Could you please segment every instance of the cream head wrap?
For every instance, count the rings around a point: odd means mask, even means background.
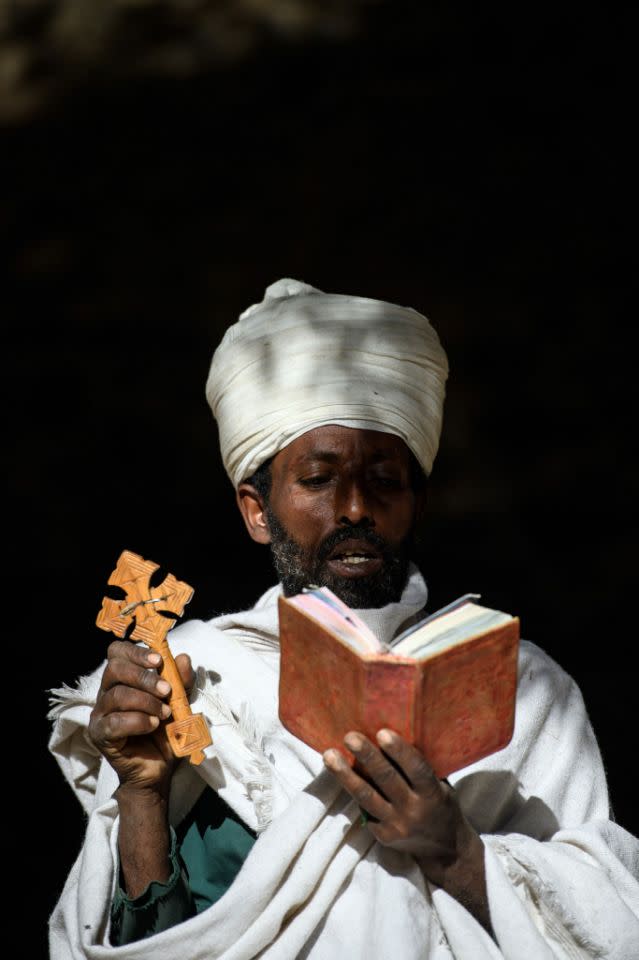
[[[325,293],[297,280],[282,279],[268,287],[263,301],[248,308],[226,332],[214,354],[206,387],[206,397],[218,424],[222,461],[235,488],[271,457],[302,434],[317,427],[332,424],[391,433],[403,439],[428,475],[438,448],[448,367],[446,355],[427,318],[413,309],[366,298]]]

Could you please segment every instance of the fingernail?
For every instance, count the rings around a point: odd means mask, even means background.
[[[156,716],[152,716],[149,718],[150,722],[150,723],[153,728],[157,728],[159,725],[160,721],[158,717]]]
[[[147,660],[151,665],[156,666],[162,662],[162,658],[160,654],[156,653],[151,653],[147,655]]]
[[[323,758],[325,765],[331,769],[337,769],[339,762],[337,751],[330,749],[323,754]]]
[[[385,730],[380,730],[377,734],[377,740],[380,745],[387,746],[391,744],[393,739],[390,731],[383,729]]]
[[[171,708],[168,704],[163,704],[161,709],[161,713],[163,718],[168,718],[171,714],[172,713]]]
[[[162,696],[169,694],[171,691],[171,686],[167,681],[163,680],[159,680],[156,685],[156,689],[158,693]]]
[[[347,734],[344,740],[347,747],[353,751],[358,751],[362,748],[363,744],[362,738],[355,734]]]

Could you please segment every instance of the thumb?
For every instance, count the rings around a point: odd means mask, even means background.
[[[195,682],[195,672],[192,666],[191,659],[188,654],[180,653],[175,658],[175,662],[185,688],[186,693],[189,698]]]

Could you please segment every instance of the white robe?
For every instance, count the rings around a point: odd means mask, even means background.
[[[462,906],[442,890],[425,882],[412,857],[382,847],[359,822],[359,809],[323,767],[321,757],[283,729],[277,717],[278,652],[276,599],[280,588],[272,588],[248,611],[207,622],[190,621],[170,633],[173,653],[188,652],[199,675],[193,710],[207,715],[214,741],[200,767],[182,762],[174,777],[170,808],[171,822],[178,824],[208,782],[259,836],[234,883],[218,902],[194,918],[147,939],[117,948],[109,945],[110,907],[117,874],[118,805],[112,798],[117,778],[88,740],[86,729],[103,666],[71,688],[56,691],[51,749],[88,815],[85,841],[50,919],[51,960],[126,958],[130,960],[232,960],[309,958],[313,960],[451,960],[577,960],[639,960],[639,841],[609,819],[606,782],[598,747],[578,688],[569,676],[538,647],[522,640],[515,731],[509,747],[450,776],[463,810],[484,841],[488,896],[494,941]],[[414,569],[401,603],[362,615],[385,640],[425,602],[426,590],[420,574]]]

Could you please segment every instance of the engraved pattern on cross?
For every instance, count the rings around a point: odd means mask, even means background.
[[[123,551],[108,581],[109,585],[121,587],[125,592],[125,599],[115,600],[105,596],[96,621],[98,627],[119,637],[141,641],[161,655],[163,662],[161,674],[171,685],[172,691],[169,701],[172,713],[172,721],[163,723],[163,727],[174,754],[179,757],[189,756],[191,763],[198,764],[205,759],[204,748],[213,742],[203,714],[193,714],[176,664],[169,647],[166,634],[175,624],[177,620],[160,615],[164,612],[174,613],[178,618],[193,595],[192,586],[168,574],[159,586],[150,587],[150,578],[160,566],[129,551]],[[129,633],[130,624],[134,624],[134,629]]]

